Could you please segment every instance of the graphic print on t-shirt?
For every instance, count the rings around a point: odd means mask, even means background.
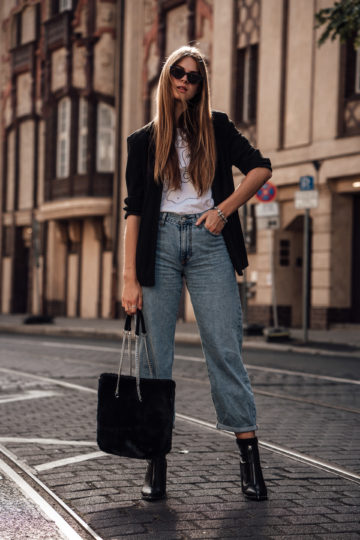
[[[175,145],[178,155],[181,180],[181,185],[180,189],[169,189],[164,183],[161,206],[161,211],[171,211],[182,214],[196,213],[204,211],[213,207],[213,202],[212,195],[210,190],[205,194],[200,197],[199,196],[191,181],[190,174],[188,168],[190,161],[190,154],[189,147],[186,140],[182,137],[179,130],[177,130],[177,136],[175,141]]]

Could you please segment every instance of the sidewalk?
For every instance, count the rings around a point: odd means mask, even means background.
[[[265,336],[244,336],[244,348],[252,348],[289,351],[313,354],[327,354],[339,356],[347,356],[360,358],[360,325],[348,324],[346,325],[334,325],[330,330],[308,330],[308,343],[302,343],[303,333],[302,329],[290,329],[290,340],[283,342],[267,342]],[[123,322],[119,320],[107,319],[92,319],[56,317],[53,324],[24,324],[25,315],[12,315],[0,314],[0,334],[9,333],[61,337],[108,339],[121,339]],[[185,323],[178,321],[175,338],[177,343],[199,345],[200,339],[196,323],[189,322]]]

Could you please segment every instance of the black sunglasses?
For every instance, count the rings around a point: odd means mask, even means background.
[[[170,73],[173,77],[177,79],[182,79],[186,74],[187,78],[187,79],[190,84],[196,84],[202,81],[203,80],[203,76],[198,72],[187,72],[180,66],[175,65],[177,64],[173,64],[170,68]]]

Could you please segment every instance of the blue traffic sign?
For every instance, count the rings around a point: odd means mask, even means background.
[[[300,190],[302,191],[313,190],[314,188],[314,177],[312,176],[301,176],[300,179]]]

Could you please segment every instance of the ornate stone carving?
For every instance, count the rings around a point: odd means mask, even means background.
[[[260,22],[260,0],[238,0],[238,20],[237,25],[238,47],[242,47],[259,42]]]

